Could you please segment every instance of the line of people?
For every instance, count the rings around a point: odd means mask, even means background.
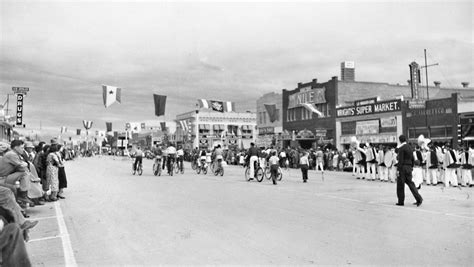
[[[31,266],[23,243],[29,240],[29,230],[37,225],[38,221],[29,221],[25,219],[29,217],[26,213],[27,208],[32,208],[37,205],[44,205],[46,201],[55,201],[59,198],[64,198],[63,191],[67,186],[67,180],[64,167],[65,157],[65,148],[54,139],[47,145],[43,142],[39,142],[35,145],[29,141],[14,140],[9,144],[0,142],[0,246],[2,253],[0,265],[5,266]]]
[[[474,164],[474,148],[462,147],[458,150],[453,149],[449,143],[443,144],[435,143],[421,135],[419,136],[417,145],[411,145],[415,148],[413,152],[414,159],[413,170],[413,181],[418,189],[424,182],[427,185],[435,185],[442,183],[445,187],[454,186],[474,186],[472,179],[472,168]],[[397,168],[398,162],[397,151],[395,147],[381,146],[378,149],[370,143],[362,144],[352,139],[352,146],[354,157],[354,161],[353,174],[357,179],[378,180],[386,182],[388,181],[395,182],[397,177]]]

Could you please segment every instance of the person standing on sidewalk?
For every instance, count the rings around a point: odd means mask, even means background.
[[[47,163],[46,176],[49,184],[51,188],[51,195],[49,199],[51,201],[57,201],[57,195],[59,191],[59,186],[58,171],[60,162],[57,153],[58,149],[58,145],[56,144],[52,144],[49,149],[49,153],[46,158]]]
[[[413,167],[414,163],[413,150],[406,142],[406,138],[403,134],[399,136],[400,145],[398,148],[398,164],[397,168],[399,173],[397,181],[397,194],[398,202],[395,204],[399,206],[404,206],[405,194],[405,184],[407,184],[414,197],[416,200],[415,205],[419,206],[422,204],[423,200],[416,187],[412,180],[412,175]]]

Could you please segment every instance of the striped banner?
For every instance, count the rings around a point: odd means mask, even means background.
[[[83,124],[86,130],[89,130],[92,126],[93,122],[91,121],[83,120]]]

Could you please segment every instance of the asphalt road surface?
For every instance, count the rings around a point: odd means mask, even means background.
[[[131,175],[131,160],[105,156],[90,158],[80,158],[65,164],[68,177],[67,199],[30,209],[31,219],[37,219],[41,222],[32,230],[28,250],[35,266],[136,265],[186,264],[243,265],[283,264],[288,265],[469,265],[473,263],[474,188],[448,188],[424,186],[420,192],[425,200],[421,207],[412,206],[414,199],[407,188],[405,207],[396,207],[396,184],[353,179],[350,173],[326,172],[323,178],[320,172],[310,171],[308,184],[302,183],[300,170],[284,171],[283,180],[276,186],[266,179],[262,183],[245,181],[243,167],[227,166],[223,177],[206,174],[197,175],[186,163],[185,174],[157,177],[152,174],[152,160],[144,160],[144,175]]]

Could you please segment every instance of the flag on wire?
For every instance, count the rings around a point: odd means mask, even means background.
[[[278,115],[276,107],[276,104],[264,104],[266,110],[269,115],[270,122],[272,123],[277,120],[277,115]]]
[[[219,101],[202,99],[198,99],[198,104],[200,108],[212,109],[212,110],[220,112],[230,112],[235,111],[235,104],[234,102],[226,101]]]
[[[77,135],[81,135],[81,129],[77,129],[76,132]]]
[[[67,127],[63,126],[61,128],[61,134],[67,132]]]
[[[316,108],[314,104],[310,103],[302,103],[301,105],[307,109],[308,110],[312,112],[317,114],[319,117],[324,118],[324,114]]]
[[[86,130],[90,129],[92,126],[93,122],[91,121],[83,120],[83,124]]]
[[[110,86],[102,85],[103,91],[103,101],[106,108],[113,104],[113,103],[117,102],[121,103],[121,88],[113,87],[115,86]]]
[[[106,122],[106,130],[107,132],[111,132],[112,130],[112,122]]]
[[[184,132],[188,131],[187,130],[187,124],[185,120],[180,120],[179,122],[181,127]]]
[[[155,115],[158,116],[164,115],[165,113],[166,100],[167,96],[154,94],[153,96],[154,96],[155,111]]]

